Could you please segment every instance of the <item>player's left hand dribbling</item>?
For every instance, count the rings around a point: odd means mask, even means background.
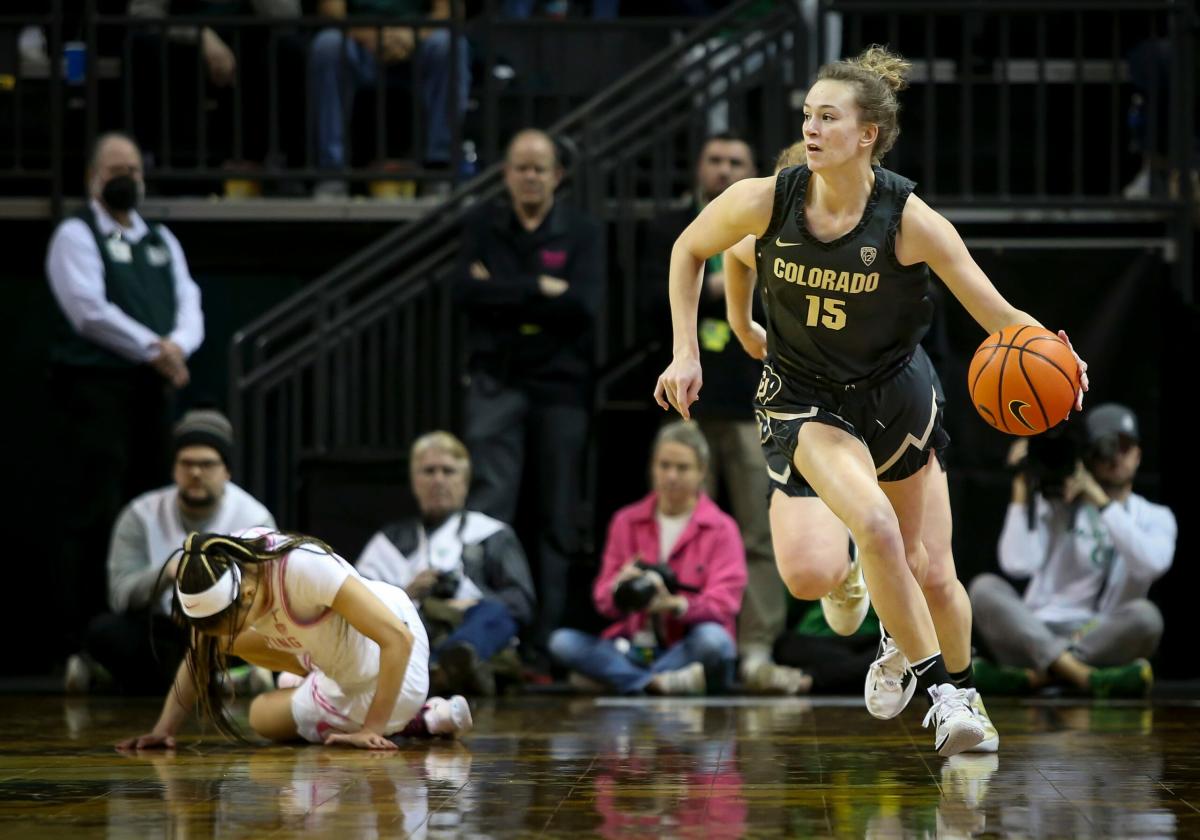
[[[395,743],[381,735],[369,729],[363,729],[353,733],[333,733],[326,737],[324,744],[328,746],[347,746],[360,749],[381,750],[397,750],[398,748]]]
[[[1082,411],[1083,399],[1083,394],[1089,390],[1089,382],[1087,374],[1088,366],[1087,364],[1074,349],[1065,331],[1059,330],[1057,334],[1059,338],[1063,340],[1074,355],[1079,369],[1080,389],[1076,394],[1075,411]]]

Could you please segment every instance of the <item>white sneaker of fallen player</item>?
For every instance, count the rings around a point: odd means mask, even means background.
[[[425,722],[429,732],[434,735],[444,735],[456,738],[470,732],[473,726],[473,720],[468,702],[462,695],[455,695],[450,698],[432,697],[428,699],[424,713]]]

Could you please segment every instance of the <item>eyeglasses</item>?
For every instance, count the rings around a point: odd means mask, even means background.
[[[431,477],[438,475],[449,477],[457,475],[462,473],[462,468],[455,466],[429,466],[418,468],[417,473],[422,476]]]
[[[212,472],[224,466],[224,462],[219,459],[191,459],[181,458],[176,460],[176,467],[188,471],[197,470],[207,473]]]

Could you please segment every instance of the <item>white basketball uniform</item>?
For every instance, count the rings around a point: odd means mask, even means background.
[[[332,602],[348,577],[356,577],[407,625],[413,637],[412,650],[400,693],[383,734],[400,732],[420,711],[427,697],[429,648],[426,632],[414,605],[404,591],[389,584],[363,579],[347,561],[313,546],[299,546],[281,558],[263,566],[269,581],[267,612],[249,629],[262,635],[270,648],[294,654],[308,673],[292,695],[292,711],[300,736],[313,743],[322,743],[330,732],[354,732],[360,730],[374,696],[379,670],[379,646],[331,609]],[[270,532],[257,527],[238,533],[238,537],[255,538]],[[279,545],[286,537],[272,534],[271,545]]]

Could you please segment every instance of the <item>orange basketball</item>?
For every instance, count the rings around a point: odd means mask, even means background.
[[[981,416],[994,428],[1010,434],[1025,436],[1041,433],[1063,421],[1073,407],[1080,386],[1078,367],[1071,349],[1057,335],[1043,328],[1029,325],[1011,325],[989,336],[978,348],[969,367],[968,386],[972,401]]]

